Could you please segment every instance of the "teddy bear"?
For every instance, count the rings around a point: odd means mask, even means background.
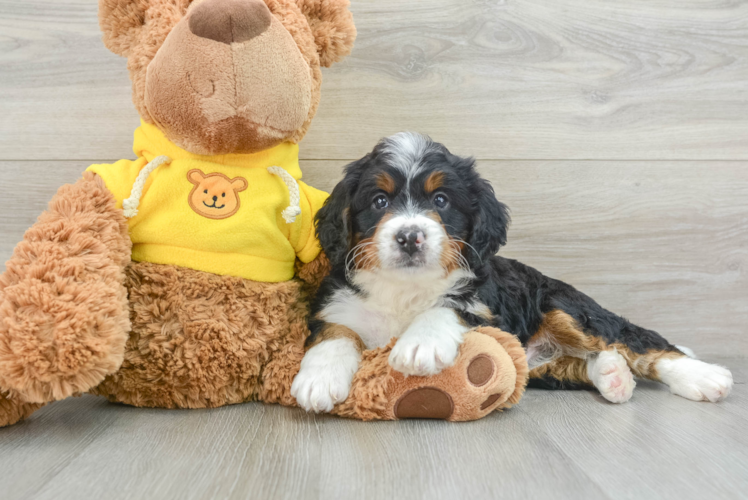
[[[310,296],[330,268],[315,234],[314,217],[328,195],[302,182],[297,145],[308,129],[320,102],[321,70],[349,55],[357,32],[346,0],[99,0],[99,16],[105,45],[114,53],[126,57],[133,86],[133,101],[142,119],[133,139],[135,159],[88,167],[79,182],[61,187],[37,222],[26,232],[0,278],[0,427],[16,423],[46,404],[85,392],[137,407],[204,408],[255,401],[295,406],[290,387],[304,354]],[[468,421],[515,404],[523,394],[528,372],[524,351],[515,337],[492,327],[468,332],[455,365],[432,377],[406,377],[390,368],[386,360],[392,346],[365,352],[348,399],[333,409],[337,415],[365,420],[421,417]]]

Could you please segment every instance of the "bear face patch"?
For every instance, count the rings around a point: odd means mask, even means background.
[[[200,169],[193,169],[187,173],[188,181],[195,185],[189,195],[189,205],[199,215],[212,219],[225,219],[235,214],[240,208],[239,192],[244,191],[248,186],[248,181],[240,176],[232,179],[221,173],[204,174]]]

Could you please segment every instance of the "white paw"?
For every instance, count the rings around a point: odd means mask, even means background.
[[[434,332],[414,332],[410,330],[396,342],[389,356],[389,363],[392,368],[406,375],[425,376],[434,375],[446,368],[453,365],[458,354],[460,343],[453,336],[441,335]]]
[[[657,362],[656,367],[661,380],[669,386],[672,393],[694,401],[706,401],[717,402],[725,398],[730,392],[733,385],[732,373],[726,368],[686,357],[674,359],[663,359]]]
[[[317,413],[331,411],[335,405],[346,400],[350,391],[352,381],[360,360],[360,354],[352,340],[345,338],[324,341],[310,349],[303,358],[299,372],[292,383],[291,394],[303,409]]]
[[[615,403],[624,403],[630,399],[636,384],[630,369],[625,360],[616,350],[600,352],[594,359],[590,359],[587,364],[588,376],[595,386],[606,400]]]

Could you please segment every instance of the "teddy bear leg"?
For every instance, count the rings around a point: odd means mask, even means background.
[[[86,174],[83,179],[72,185],[63,186],[51,201],[48,209],[26,233],[22,242],[17,246],[0,279],[0,386],[19,394],[24,401],[42,403],[63,398],[89,389],[118,368],[122,361],[129,328],[127,297],[123,282],[125,265],[129,262],[131,245],[122,211],[116,208],[114,199],[101,180],[93,174]]]
[[[455,364],[436,375],[427,377],[405,376],[390,367],[388,361],[389,354],[394,342],[385,348],[364,352],[359,370],[355,376],[349,398],[332,411],[338,415],[365,420],[392,420],[408,418],[433,418],[454,421],[476,420],[495,410],[507,408],[518,402],[527,384],[528,370],[524,350],[516,337],[500,330],[486,327],[474,330],[466,334]]]
[[[12,394],[7,391],[0,391],[0,428],[12,425],[28,417],[35,411],[45,405],[42,403],[29,403],[22,401],[18,394]]]
[[[296,265],[296,274],[298,278],[292,282],[298,291],[283,318],[276,322],[280,325],[289,325],[279,328],[283,333],[273,347],[270,358],[263,368],[262,379],[257,398],[267,403],[276,403],[288,406],[296,406],[296,400],[291,394],[291,387],[305,353],[304,343],[309,334],[308,322],[310,297],[314,295],[322,280],[330,272],[330,262],[322,251],[315,260],[305,264],[297,260]]]

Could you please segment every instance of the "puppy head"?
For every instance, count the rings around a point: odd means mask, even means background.
[[[474,159],[454,156],[441,144],[433,142],[430,138],[412,133],[401,133],[382,140],[370,154],[346,167],[344,177],[317,216],[317,232],[322,246],[335,268],[344,268],[349,271],[366,270],[377,272],[397,271],[393,276],[407,276],[426,271],[443,271],[447,273],[459,268],[477,270],[505,243],[509,217],[507,207],[498,201],[490,184],[479,177],[474,167]]]

